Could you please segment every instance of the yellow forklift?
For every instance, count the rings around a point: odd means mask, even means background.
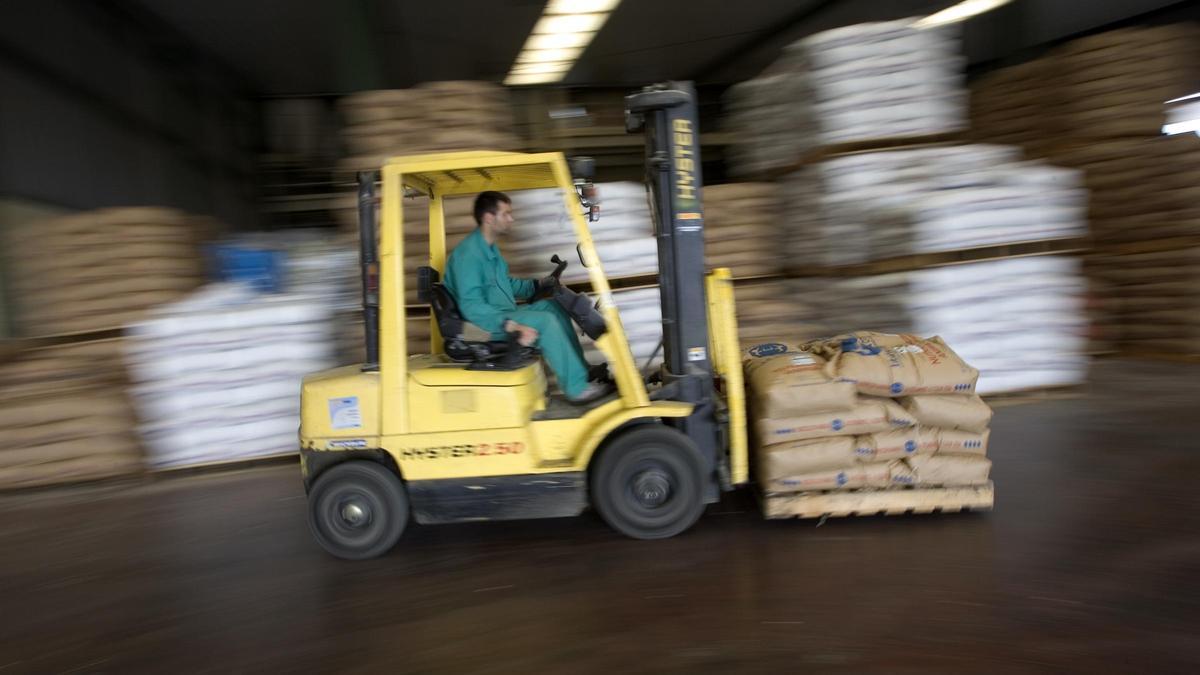
[[[392,158],[378,171],[358,176],[366,362],[309,375],[302,386],[301,463],[312,529],[319,544],[336,557],[359,559],[379,556],[394,546],[410,519],[422,524],[575,516],[590,505],[618,532],[645,540],[683,533],[720,494],[748,481],[744,396],[731,277],[726,269],[705,271],[699,138],[692,84],[671,82],[626,97],[628,131],[645,133],[646,183],[659,249],[664,364],[655,377],[644,379],[634,360],[587,222],[595,213],[588,176],[574,177],[562,153],[463,152]],[[585,407],[551,394],[536,352],[510,343],[468,342],[453,298],[438,282],[447,258],[443,199],[490,190],[507,192],[558,188],[574,228],[580,265],[586,267],[594,300],[575,316],[606,359],[617,393]],[[415,192],[429,197],[430,266],[420,269],[419,293],[432,307],[432,354],[409,355],[406,340],[403,212],[405,195]],[[556,275],[567,264],[555,257]]]

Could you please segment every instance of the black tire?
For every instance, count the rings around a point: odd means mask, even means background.
[[[308,502],[309,524],[317,541],[328,553],[343,559],[360,560],[378,557],[391,549],[404,531],[409,518],[409,503],[403,484],[397,476],[382,465],[369,461],[349,461],[330,468],[318,478],[309,494]]]
[[[672,537],[685,531],[695,523],[705,508],[703,464],[699,450],[687,436],[671,428],[656,424],[637,427],[613,439],[603,449],[593,468],[590,488],[592,504],[611,527],[624,535],[639,539],[659,539]]]

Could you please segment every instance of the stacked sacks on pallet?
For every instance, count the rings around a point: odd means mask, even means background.
[[[733,183],[705,187],[703,191],[704,209],[705,259],[708,267],[728,267],[735,278],[742,278],[777,274],[783,267],[786,253],[780,245],[779,210],[777,199],[778,186],[771,183]]]
[[[852,25],[812,35],[790,46],[783,57],[758,79],[735,87],[728,98],[732,124],[742,141],[733,151],[734,171],[740,175],[755,175],[795,164],[804,151],[816,147],[869,140],[937,134],[960,130],[966,127],[966,99],[963,80],[964,61],[958,54],[958,37],[955,28],[915,29],[911,20]]]
[[[44,348],[13,355],[0,366],[0,462],[0,489],[28,487],[97,479],[136,474],[141,470],[141,449],[136,437],[134,412],[125,394],[125,375],[121,365],[119,339]]]
[[[367,91],[346,96],[339,102],[345,124],[342,135],[349,156],[342,165],[349,170],[377,170],[388,157],[465,150],[515,150],[520,144],[513,132],[512,111],[507,92],[498,85],[486,82],[448,81],[426,83],[412,89]]]
[[[861,332],[801,345],[765,343],[746,350],[744,364],[755,423],[756,471],[761,488],[768,493],[904,486],[965,486],[986,484],[991,464],[986,455],[990,409],[973,393],[979,372],[967,365],[940,338],[922,339],[915,336]]]
[[[213,284],[178,302],[156,309],[146,320],[130,326],[127,359],[134,384],[132,390],[151,467],[175,467],[295,452],[299,417],[299,388],[304,375],[332,366],[332,304],[325,298],[295,294],[261,295],[240,284]]]
[[[1200,338],[1200,265],[1200,248],[1192,247],[1183,249],[1120,255],[1098,256],[1095,272],[1107,283],[1112,310],[1112,334],[1122,347],[1144,354],[1196,354]]]
[[[139,318],[148,308],[180,298],[203,282],[203,261],[198,248],[205,225],[192,216],[173,209],[150,207],[129,207],[90,211],[31,223],[9,232],[7,252],[10,259],[17,323],[24,335],[42,335],[112,329]]]

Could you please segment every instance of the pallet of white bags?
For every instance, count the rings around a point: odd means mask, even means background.
[[[820,491],[792,493],[762,494],[761,498],[764,517],[768,519],[894,515],[991,510],[994,502],[994,486],[989,480],[985,485],[961,487],[900,488]]]

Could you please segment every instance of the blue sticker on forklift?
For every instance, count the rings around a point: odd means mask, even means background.
[[[333,398],[328,401],[332,429],[342,429],[361,428],[362,424],[358,397]]]

